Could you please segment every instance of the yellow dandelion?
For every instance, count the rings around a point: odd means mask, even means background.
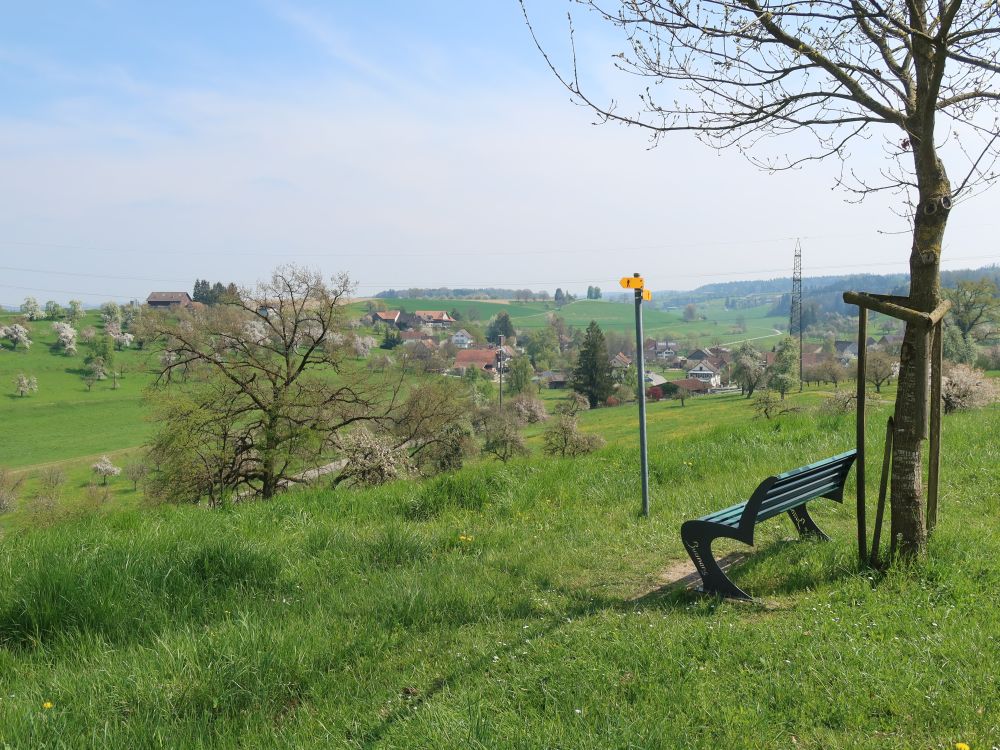
[[[42,705],[42,709],[48,710],[52,709],[55,705],[50,701],[45,701]]]
[[[958,742],[954,744],[955,750],[970,750],[970,746],[964,742]]]

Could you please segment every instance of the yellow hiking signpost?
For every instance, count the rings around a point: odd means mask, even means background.
[[[636,358],[638,382],[637,395],[639,407],[639,423],[642,503],[642,515],[649,517],[649,494],[646,425],[645,385],[642,312],[642,300],[650,301],[652,297],[651,291],[645,288],[644,278],[636,272],[633,276],[620,278],[620,284],[622,288],[634,290],[635,317],[636,325]]]

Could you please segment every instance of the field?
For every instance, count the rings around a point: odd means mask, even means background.
[[[457,311],[467,320],[471,311],[476,322],[484,325],[493,316],[502,310],[509,314],[516,328],[529,330],[546,326],[549,313],[559,314],[571,326],[585,328],[595,319],[604,330],[635,333],[634,305],[600,300],[578,300],[557,308],[553,302],[495,302],[467,300],[414,299],[380,300],[390,309],[404,309],[409,312],[425,309]],[[690,337],[700,338],[706,346],[716,340],[729,342],[747,339],[777,339],[776,327],[788,328],[785,317],[767,317],[767,306],[741,310],[725,310],[722,298],[699,306],[699,311],[707,319],[690,322],[683,321],[679,310],[664,311],[648,304],[643,308],[644,332],[649,336],[680,341]],[[738,334],[734,328],[737,318],[743,317],[747,331]],[[364,310],[364,305],[356,302],[355,309],[360,316]]]
[[[110,380],[98,382],[89,393],[83,381],[85,347],[81,344],[78,357],[67,357],[52,347],[57,339],[48,320],[30,323],[34,345],[28,350],[11,350],[7,343],[0,348],[0,418],[5,428],[0,434],[0,466],[29,475],[29,489],[33,489],[34,477],[41,468],[55,465],[68,475],[68,497],[81,497],[90,477],[90,465],[105,453],[121,464],[135,454],[152,432],[153,426],[146,420],[142,394],[152,379],[146,372],[149,353],[132,350],[116,352],[116,366],[124,371],[117,390]],[[743,312],[748,332],[733,334],[732,325],[739,313],[724,310],[720,299],[701,307],[710,320],[684,323],[675,312],[666,313],[649,305],[643,314],[647,335],[683,341],[693,336],[705,343],[763,337],[760,346],[775,337],[773,329],[781,320],[764,317],[765,306]],[[411,311],[419,309],[456,309],[466,318],[472,310],[482,325],[500,310],[507,310],[517,328],[528,329],[545,325],[549,312],[556,311],[554,303],[533,303],[424,299],[384,300]],[[634,308],[628,304],[582,300],[564,306],[557,311],[571,325],[584,328],[595,318],[607,331],[634,332]],[[38,378],[39,391],[22,399],[13,392],[13,381],[20,371]],[[91,326],[101,330],[99,313],[91,311],[77,329]],[[14,314],[0,312],[0,325],[13,320]],[[365,303],[353,303],[353,314],[362,315]],[[667,377],[675,378],[681,373],[666,371]]]
[[[999,510],[1000,408],[946,417],[940,523],[928,561],[882,576],[856,567],[851,503],[815,502],[814,517],[833,538],[831,543],[790,541],[792,526],[779,518],[759,527],[755,554],[733,574],[759,601],[734,605],[660,587],[666,572],[685,558],[678,536],[679,522],[746,496],[763,477],[843,450],[853,444],[853,418],[814,411],[823,393],[809,392],[789,401],[805,409],[775,421],[754,420],[747,400],[729,396],[651,405],[652,518],[640,518],[633,408],[595,410],[584,415],[586,426],[609,436],[610,446],[591,457],[480,465],[424,482],[404,482],[369,491],[313,489],[217,512],[189,507],[104,509],[3,536],[0,556],[0,742],[12,747],[260,747],[885,748],[991,747],[1000,737],[1000,686],[993,659],[1000,637],[1000,538],[994,520]],[[876,456],[886,406],[873,413],[869,451]]]

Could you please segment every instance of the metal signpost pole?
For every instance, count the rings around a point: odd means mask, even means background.
[[[641,470],[642,510],[644,516],[649,517],[648,463],[647,456],[645,390],[644,355],[644,346],[642,316],[642,303],[644,295],[644,289],[638,287],[635,291],[636,353],[638,384],[637,393],[639,409],[639,425]],[[639,274],[635,272],[634,277],[639,278]]]
[[[503,355],[504,335],[500,334],[499,337],[498,363],[499,379],[499,404],[498,411],[502,416],[503,375]]]

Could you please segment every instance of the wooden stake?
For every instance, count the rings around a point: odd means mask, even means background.
[[[942,356],[943,352],[942,326],[940,320],[933,328],[931,359],[931,384],[929,466],[926,522],[928,535],[935,529],[937,517],[940,460],[942,395]]]
[[[883,519],[889,479],[894,428],[894,422],[892,416],[888,420],[882,470],[880,481],[879,494],[874,525],[871,555],[871,566],[879,568],[879,553],[881,529],[883,524]]]
[[[857,531],[859,558],[862,564],[868,560],[865,493],[865,435],[866,417],[865,413],[867,334],[867,309],[862,303],[859,308],[857,387],[857,399],[856,441],[857,455],[856,463],[857,501]],[[848,293],[844,293],[845,301]]]

